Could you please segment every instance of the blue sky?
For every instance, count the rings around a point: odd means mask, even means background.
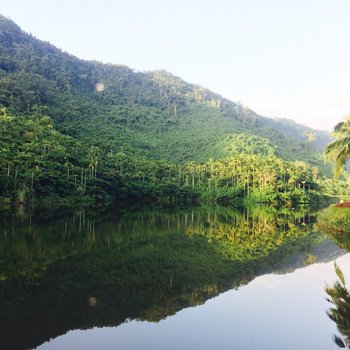
[[[43,40],[48,41],[62,49],[81,58],[126,65],[141,71],[164,69],[190,82],[200,84],[234,101],[239,101],[264,116],[290,118],[300,123],[317,128],[330,130],[350,112],[350,0],[344,0],[178,0],[110,0],[88,1],[0,0],[0,13],[12,19],[26,31]]]

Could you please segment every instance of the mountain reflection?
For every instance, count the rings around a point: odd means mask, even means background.
[[[277,209],[266,207],[246,208],[239,211],[221,207],[203,207],[199,208],[173,211],[164,209],[146,209],[135,211],[128,211],[115,208],[90,211],[83,208],[71,210],[24,212],[3,211],[0,220],[1,299],[0,332],[0,349],[23,349],[35,347],[72,329],[84,329],[96,326],[116,326],[130,319],[144,320],[156,322],[186,307],[198,305],[226,290],[243,286],[261,274],[277,270],[281,272],[315,261],[331,259],[338,253],[327,249],[327,255],[318,254],[317,247],[326,242],[326,236],[312,232],[316,216],[303,209],[297,210]]]

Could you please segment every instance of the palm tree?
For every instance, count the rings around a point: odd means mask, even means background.
[[[333,305],[327,313],[330,319],[336,323],[338,331],[341,333],[342,337],[336,336],[338,335],[333,335],[333,339],[336,344],[341,348],[350,348],[350,291],[346,287],[344,276],[341,270],[336,263],[334,263],[335,271],[339,279],[332,287],[326,287],[325,290],[329,297],[331,297],[326,299]]]
[[[306,141],[307,149],[310,155],[310,149],[311,143],[317,139],[316,135],[313,132],[309,131],[305,131],[304,134],[305,135],[307,140]]]
[[[350,158],[350,117],[344,121],[337,124],[334,128],[333,134],[336,140],[328,144],[325,149],[324,154],[326,158],[334,162],[334,175],[338,176],[345,168],[346,161]]]

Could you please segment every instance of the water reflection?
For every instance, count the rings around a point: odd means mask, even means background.
[[[295,210],[279,210],[267,207],[247,208],[240,211],[218,207],[201,208],[173,211],[165,209],[148,209],[132,211],[117,208],[90,210],[83,208],[50,212],[40,210],[15,212],[8,210],[2,213],[0,221],[1,296],[0,335],[0,348],[19,349],[35,347],[50,339],[73,329],[84,329],[96,326],[116,326],[130,319],[153,321],[158,321],[186,307],[198,305],[226,290],[244,285],[263,273],[274,271],[284,272],[317,261],[331,259],[339,253],[335,246],[330,246],[325,235],[312,232],[316,216],[305,209]]]

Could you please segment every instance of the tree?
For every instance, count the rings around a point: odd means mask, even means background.
[[[349,291],[346,287],[344,276],[341,270],[336,263],[334,265],[336,273],[339,279],[334,285],[333,287],[326,287],[325,290],[329,297],[331,297],[326,300],[333,305],[327,313],[330,319],[336,323],[338,331],[342,334],[342,338],[336,335],[333,335],[333,340],[339,347],[344,348],[350,348],[350,295]]]
[[[306,136],[307,140],[306,142],[308,151],[310,154],[310,147],[311,143],[317,139],[316,134],[310,131],[305,131],[304,134]]]
[[[334,161],[334,166],[333,168],[335,176],[339,176],[345,169],[346,162],[350,157],[350,115],[346,120],[337,124],[334,128],[333,136],[337,139],[327,145],[324,152],[324,156],[329,160]]]

